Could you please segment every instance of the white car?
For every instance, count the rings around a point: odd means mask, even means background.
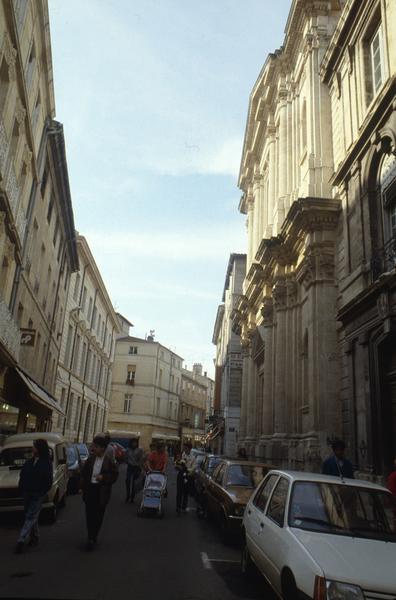
[[[309,599],[318,600],[396,600],[396,501],[387,489],[369,482],[301,472],[271,470],[248,501],[243,520],[244,540],[241,565],[244,573],[248,574],[253,562],[279,596],[285,600]]]
[[[52,522],[56,520],[58,507],[64,503],[67,489],[68,475],[66,461],[66,445],[64,439],[57,434],[44,432],[11,435],[7,438],[1,450],[0,457],[0,512],[23,511],[24,507],[23,499],[20,495],[18,487],[20,472],[25,461],[32,457],[32,446],[35,439],[45,439],[48,444],[53,464],[53,484],[43,502],[42,507],[46,514],[48,520]]]

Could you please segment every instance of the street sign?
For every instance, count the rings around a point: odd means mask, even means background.
[[[36,331],[35,329],[25,329],[21,328],[20,330],[21,334],[21,338],[20,340],[21,346],[29,346],[33,347],[35,345]]]

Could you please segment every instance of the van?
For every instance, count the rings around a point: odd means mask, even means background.
[[[67,467],[66,444],[63,438],[57,434],[44,432],[11,435],[6,439],[0,453],[0,512],[24,511],[24,504],[18,488],[20,472],[24,464],[32,455],[33,442],[37,439],[45,439],[48,444],[53,465],[53,485],[44,498],[42,508],[46,517],[49,522],[56,522],[58,507],[64,505],[68,481]]]

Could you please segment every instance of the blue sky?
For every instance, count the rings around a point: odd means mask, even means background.
[[[215,349],[211,342],[216,311],[221,299],[229,253],[246,251],[245,217],[237,212],[241,191],[236,187],[250,92],[268,53],[281,45],[291,0],[164,0],[49,0],[57,119],[64,123],[70,181],[77,229],[87,238],[115,307],[135,324],[132,334],[142,337],[152,329],[156,331],[156,339],[183,356],[188,367],[199,361],[212,376]]]

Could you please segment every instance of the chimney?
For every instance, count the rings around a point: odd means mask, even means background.
[[[193,368],[193,372],[195,376],[202,376],[202,372],[203,368],[201,363],[194,363]]]

